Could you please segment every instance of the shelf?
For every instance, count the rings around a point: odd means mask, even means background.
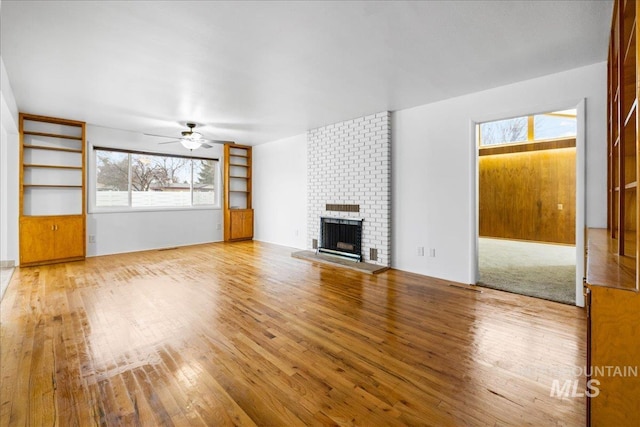
[[[64,169],[81,170],[84,169],[80,166],[68,166],[54,165],[34,164],[24,164],[23,166],[26,168],[43,168]]]
[[[620,274],[620,264],[632,273],[636,283],[636,252],[639,240],[638,231],[640,207],[638,195],[637,173],[638,163],[637,121],[640,107],[638,103],[637,30],[637,13],[635,0],[629,0],[623,5],[621,1],[615,1],[612,29],[609,47],[608,68],[607,130],[608,138],[608,175],[607,179],[608,193],[608,223],[610,234],[615,240],[600,243],[594,246],[609,246],[608,251],[621,260],[608,259],[606,255],[602,257],[604,264],[616,264],[616,274]],[[610,277],[605,280],[616,280]]]
[[[235,154],[231,154],[229,155],[230,159],[232,157],[244,158],[248,158],[248,156],[246,155]]]
[[[588,251],[587,274],[587,280],[590,285],[632,290],[635,290],[635,263],[636,261],[634,257],[620,256],[616,254],[615,241],[608,239],[607,231],[603,229],[588,229]],[[625,242],[630,244],[634,237],[625,235]]]
[[[249,166],[250,165],[242,164],[229,163],[229,166],[235,166],[248,168]]]
[[[229,190],[230,193],[249,193],[249,191],[245,190]]]
[[[636,23],[634,19],[629,35],[630,33],[629,39],[626,43],[626,47],[625,50],[623,57],[623,62],[625,62],[627,58],[628,58],[630,53],[635,56],[635,52],[630,52],[632,49],[635,50],[635,45],[634,41],[635,37],[635,31]]]
[[[23,184],[23,187],[28,188],[77,188],[81,189],[84,187],[81,185],[67,185],[47,184]]]
[[[249,179],[249,177],[247,176],[236,176],[230,175],[229,178],[247,179]]]
[[[48,133],[29,131],[24,131],[23,134],[25,135],[29,135],[47,137],[58,138],[76,140],[81,141],[83,140],[82,136],[74,136]]]
[[[30,149],[37,149],[54,151],[58,151],[76,153],[82,154],[83,153],[82,149],[72,149],[56,147],[45,146],[24,144],[23,148]]]
[[[637,107],[637,99],[635,99],[629,110],[629,111],[624,121],[624,126],[628,126],[627,125],[632,118],[634,118]],[[635,123],[632,123],[632,125],[635,125]]]

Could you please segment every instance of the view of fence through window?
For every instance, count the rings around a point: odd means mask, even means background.
[[[206,205],[216,205],[215,182],[217,160],[188,158],[162,155],[96,149],[96,207],[176,207]]]
[[[479,125],[480,146],[487,146],[528,142],[552,139],[575,137],[577,132],[576,110],[574,109],[536,115],[526,116],[483,123]]]

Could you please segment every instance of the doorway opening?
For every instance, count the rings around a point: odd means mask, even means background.
[[[572,109],[481,123],[476,126],[476,136],[478,147],[478,285],[574,305],[576,301],[576,169],[577,111]]]

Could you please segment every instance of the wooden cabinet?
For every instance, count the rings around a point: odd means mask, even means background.
[[[20,219],[19,223],[20,261],[21,266],[81,259],[85,256],[85,123],[82,122],[20,113]]]
[[[228,240],[240,240],[251,239],[253,236],[253,210],[249,209],[238,209],[230,211],[229,220],[230,218],[230,235]]]
[[[27,265],[32,264],[38,264],[61,260],[83,259],[85,255],[84,231],[85,223],[83,216],[32,217],[24,216],[20,219],[21,237],[20,243],[21,247],[21,264]]]
[[[587,364],[588,368],[587,409],[588,426],[636,426],[640,416],[640,311],[638,211],[640,207],[637,194],[638,160],[638,108],[639,90],[637,16],[640,2],[636,0],[615,0],[609,50],[608,71],[608,230],[588,229],[586,305],[587,309]]]
[[[253,238],[253,212],[251,204],[252,196],[251,168],[252,164],[252,150],[250,146],[232,145],[224,145],[224,184],[225,188],[224,207],[224,241],[243,240],[249,240]]]
[[[590,285],[590,307],[589,322],[591,339],[590,348],[590,387],[586,390],[592,394],[589,400],[591,426],[636,426],[640,417],[640,364],[640,294],[631,290],[617,289],[606,286]]]

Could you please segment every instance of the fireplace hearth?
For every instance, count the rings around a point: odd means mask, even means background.
[[[319,246],[317,252],[335,255],[351,259],[357,261],[362,261],[362,256],[361,252],[362,248],[362,229],[363,219],[340,218],[321,217]]]

